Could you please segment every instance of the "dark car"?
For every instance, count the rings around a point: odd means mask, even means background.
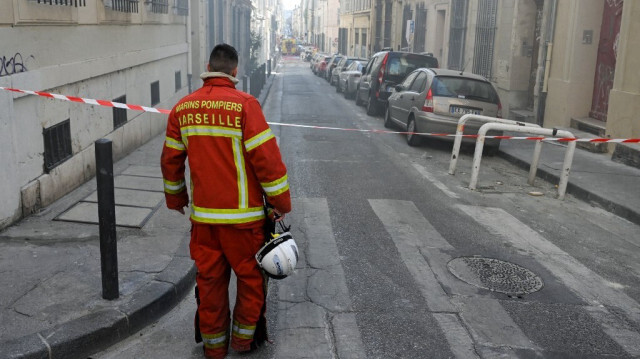
[[[332,72],[329,81],[332,86],[337,85],[338,81],[341,72],[345,70],[352,62],[357,61],[361,61],[365,62],[368,60],[355,57],[343,57],[337,64],[336,68]],[[337,86],[336,87],[337,92],[340,92],[339,87]]]
[[[385,113],[384,126],[389,127],[396,125],[407,130],[407,142],[412,146],[420,143],[421,137],[414,134],[419,132],[442,133],[456,133],[459,118],[466,114],[472,114],[493,117],[502,117],[502,106],[497,92],[491,83],[482,76],[453,70],[420,68],[414,71],[407,76],[402,83],[397,85],[388,100]],[[484,123],[471,120],[464,126],[464,134],[477,135],[479,129]],[[485,143],[489,152],[496,154],[500,143],[500,139],[487,139]],[[475,143],[475,138],[464,137],[463,142]],[[489,135],[502,135],[501,131],[490,131]],[[452,141],[453,137],[437,137]]]
[[[419,68],[439,68],[438,61],[435,57],[425,54],[417,54],[405,52],[389,51],[383,51],[377,53],[372,57],[362,75],[356,94],[355,100],[357,105],[366,105],[367,109],[367,114],[372,115],[379,113],[381,109],[385,106],[392,89],[406,77],[411,72]]]
[[[328,81],[330,81],[332,74],[333,70],[337,67],[338,62],[343,58],[343,55],[337,54],[336,54],[331,57],[330,61],[328,61],[327,66],[324,73],[321,75]]]

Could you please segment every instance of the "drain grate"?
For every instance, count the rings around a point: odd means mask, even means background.
[[[474,286],[492,291],[503,293],[512,296],[518,296],[533,293],[540,290],[543,286],[542,279],[529,270],[516,264],[492,258],[478,257],[460,257],[452,260],[447,265],[450,272],[461,280]]]

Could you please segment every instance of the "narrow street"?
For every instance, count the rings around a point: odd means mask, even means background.
[[[230,353],[229,357],[258,358],[626,358],[640,357],[640,237],[637,225],[569,196],[563,202],[554,198],[555,186],[539,179],[534,188],[526,184],[527,173],[499,157],[484,157],[479,191],[468,191],[471,149],[462,154],[456,177],[447,174],[451,143],[430,140],[416,148],[407,146],[404,135],[272,126],[288,166],[294,205],[287,221],[302,252],[295,276],[270,283],[268,316],[272,343],[249,355]],[[384,129],[381,118],[367,116],[364,110],[335,92],[335,88],[311,73],[308,63],[286,57],[278,68],[264,107],[267,121],[343,128]],[[193,343],[193,291],[179,305],[158,322],[92,358],[200,358],[202,347]],[[531,191],[543,192],[544,196],[530,196]]]

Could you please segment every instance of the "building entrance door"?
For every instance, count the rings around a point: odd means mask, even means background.
[[[609,98],[609,93],[613,85],[615,70],[617,49],[622,15],[623,0],[606,0],[604,5],[603,18],[599,42],[592,102],[592,107],[590,113],[590,117],[606,122]]]

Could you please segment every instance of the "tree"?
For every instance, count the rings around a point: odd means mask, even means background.
[[[250,58],[247,64],[245,69],[247,74],[249,74],[254,70],[258,68],[259,54],[260,50],[262,46],[263,38],[262,34],[251,30],[250,35]]]

